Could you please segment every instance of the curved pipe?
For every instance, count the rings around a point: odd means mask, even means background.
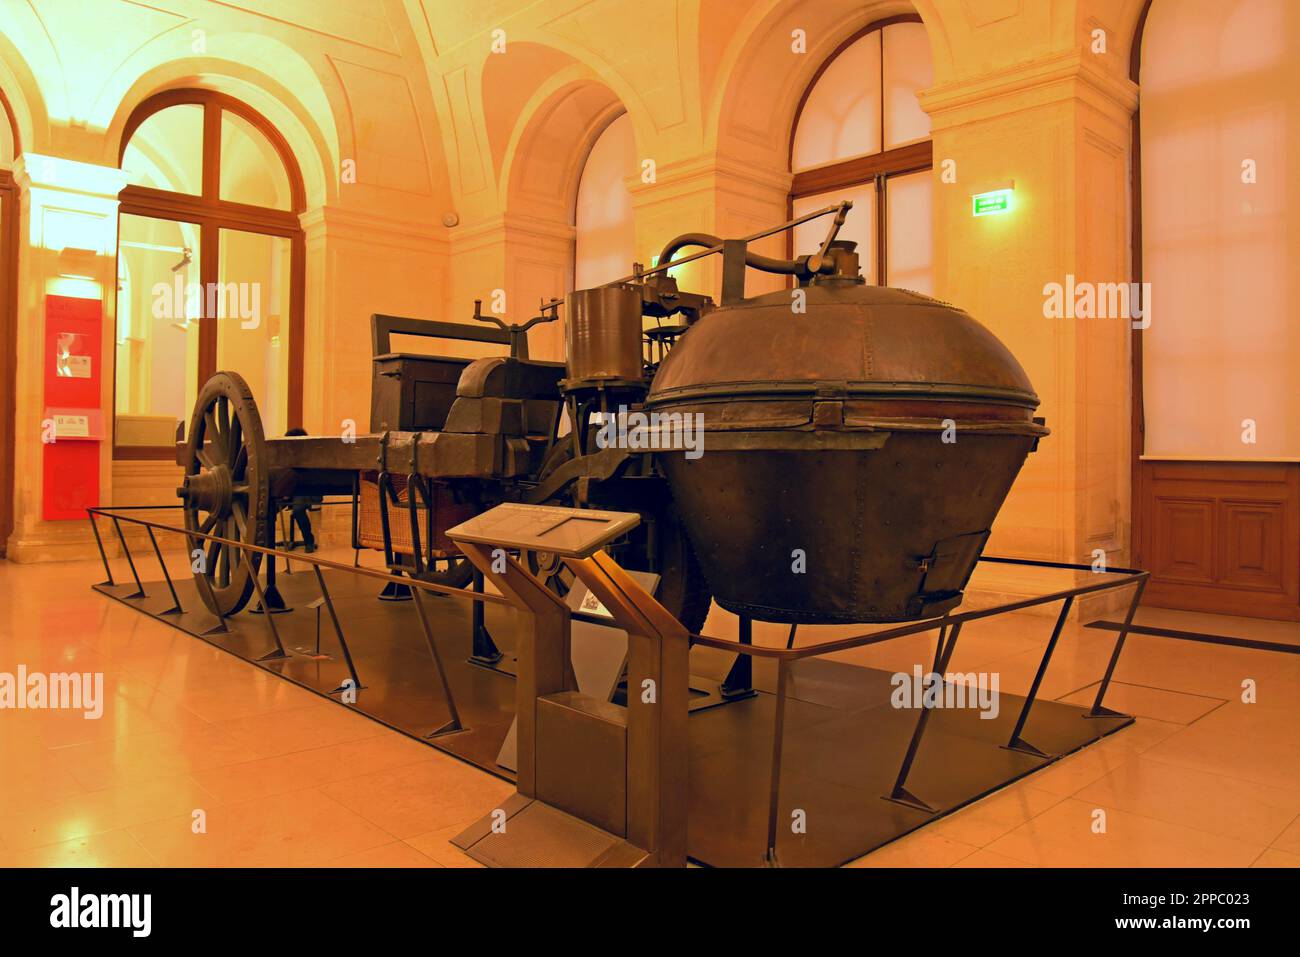
[[[809,273],[808,264],[809,256],[803,256],[793,260],[778,259],[762,255],[746,250],[745,265],[765,272],[792,275],[805,275]],[[669,263],[673,255],[683,248],[690,246],[700,246],[709,248],[722,246],[723,240],[715,235],[699,232],[681,234],[670,241],[662,250],[657,260],[658,265]],[[823,267],[823,272],[832,267],[827,262]]]

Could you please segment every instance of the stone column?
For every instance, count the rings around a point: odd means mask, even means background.
[[[7,548],[8,559],[19,562],[89,558],[97,554],[89,525],[85,520],[45,521],[42,516],[44,373],[50,359],[45,353],[45,301],[49,294],[102,300],[103,308],[102,330],[99,408],[103,417],[104,434],[100,442],[99,469],[100,503],[112,502],[112,464],[113,366],[116,310],[117,196],[125,184],[125,174],[119,169],[27,152],[20,156],[13,171],[21,192],[18,298],[15,440],[15,523]]]
[[[1136,106],[1136,87],[1085,49],[1054,53],[1000,70],[941,83],[921,97],[933,123],[935,212],[934,227],[937,296],[959,305],[991,329],[1022,362],[1043,402],[1040,410],[1052,432],[1028,461],[994,527],[988,553],[1090,563],[1101,553],[1112,567],[1130,560],[1130,322],[1126,317],[1079,319],[1047,318],[1044,287],[1074,279],[1100,284],[1129,281],[1128,159],[1131,115]],[[973,217],[971,195],[1013,183],[1012,206],[1006,214]],[[1036,590],[1004,581],[1008,594]]]

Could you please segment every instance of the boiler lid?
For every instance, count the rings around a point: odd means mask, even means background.
[[[999,401],[1034,409],[1040,403],[1021,364],[990,331],[959,308],[907,290],[842,282],[806,286],[805,312],[794,312],[795,290],[782,290],[715,309],[699,320],[679,339],[656,374],[647,402],[652,405],[723,394],[787,395],[816,392],[819,383],[844,383],[850,396],[918,395]]]

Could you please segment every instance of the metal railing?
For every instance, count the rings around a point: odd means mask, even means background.
[[[781,770],[784,745],[784,724],[790,667],[801,660],[859,648],[938,629],[938,637],[931,673],[945,676],[963,624],[1061,601],[1062,606],[1006,748],[1037,757],[1050,757],[1024,740],[1023,732],[1076,597],[1133,586],[1134,592],[1091,708],[1085,716],[1091,718],[1126,717],[1104,707],[1103,702],[1150,574],[1140,569],[1116,568],[1099,571],[1090,565],[988,556],[979,558],[979,562],[1066,570],[1111,576],[1108,580],[1056,590],[1046,594],[955,614],[949,614],[848,638],[834,639],[794,648],[795,629],[793,625],[786,648],[757,646],[750,643],[748,622],[742,617],[739,640],[730,640],[692,633],[692,643],[755,658],[774,659],[777,671],[773,748],[771,763],[766,860],[776,865],[776,842]],[[937,810],[907,790],[907,781],[922,742],[933,708],[923,703],[891,792],[886,797],[890,800],[931,814]]]
[[[1077,597],[1133,586],[1134,592],[1091,707],[1085,716],[1092,718],[1127,717],[1105,708],[1103,704],[1150,573],[1139,569],[1115,568],[1101,572],[1089,565],[987,556],[979,562],[1092,573],[1107,579],[1055,590],[1042,595],[900,625],[852,637],[794,646],[795,627],[785,648],[752,644],[750,621],[742,617],[738,640],[691,633],[691,643],[736,654],[738,664],[751,665],[753,657],[776,661],[775,724],[770,775],[766,858],[775,865],[778,810],[790,668],[799,661],[869,646],[930,631],[939,631],[931,672],[945,675],[964,624],[1060,601],[1062,605],[1029,690],[1005,747],[1028,755],[1050,757],[1024,739],[1024,730],[1073,605]],[[485,605],[514,606],[504,597],[483,592],[479,576],[471,589],[448,586],[362,566],[232,540],[119,513],[182,508],[178,505],[93,507],[86,509],[106,574],[104,585],[116,585],[96,518],[111,520],[137,590],[126,598],[146,597],[145,591],[121,526],[123,522],[145,528],[174,606],[161,615],[184,613],[154,530],[183,536],[187,542],[186,563],[198,539],[240,550],[261,604],[266,607],[266,592],[249,559],[254,555],[285,558],[311,565],[355,689],[363,687],[321,570],[345,572],[410,588],[418,616],[452,719],[427,737],[464,730],[421,592],[469,599],[479,614]],[[924,704],[919,715],[888,799],[928,813],[938,812],[907,789],[908,779],[929,723],[931,706]],[[272,615],[263,615],[275,648],[259,661],[288,657]],[[204,635],[227,632],[226,622],[209,590],[204,605],[219,623]],[[573,610],[571,619],[609,626],[609,619]],[[205,575],[195,575],[200,590],[211,589]]]
[[[253,555],[276,557],[301,562],[311,566],[352,682],[351,689],[359,691],[363,686],[322,570],[341,571],[409,588],[450,714],[450,722],[433,732],[429,737],[464,730],[441,654],[436,644],[421,592],[456,596],[475,602],[475,610],[489,604],[512,607],[506,598],[482,592],[481,585],[472,590],[452,587],[362,566],[356,563],[346,564],[305,553],[299,554],[226,538],[119,513],[183,508],[179,505],[88,507],[87,513],[106,575],[105,587],[116,583],[96,518],[104,518],[111,521],[136,588],[126,599],[146,597],[135,561],[121,527],[123,522],[145,528],[172,601],[172,607],[160,614],[173,615],[185,613],[158,543],[155,530],[183,536],[187,543],[185,559],[188,565],[197,540],[219,544],[239,551],[265,614],[262,615],[275,648],[257,660],[264,661],[288,658],[267,599],[267,593],[251,560]],[[194,576],[206,611],[217,618],[217,625],[204,635],[228,632],[226,621],[205,574]],[[346,684],[329,693],[335,695],[349,689]],[[346,501],[326,504],[351,504]]]

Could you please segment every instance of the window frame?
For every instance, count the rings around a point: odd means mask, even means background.
[[[119,215],[124,214],[195,224],[199,229],[199,280],[205,289],[219,281],[220,230],[227,229],[285,238],[290,241],[289,373],[288,377],[287,420],[289,428],[302,426],[304,352],[306,243],[299,217],[306,207],[305,188],[301,173],[287,140],[265,117],[235,98],[214,90],[185,89],[160,92],[140,103],[127,118],[119,146],[118,163],[120,167],[132,136],[146,120],[160,111],[179,105],[199,105],[203,108],[202,189],[198,196],[130,184],[119,193]],[[220,198],[222,112],[240,116],[268,139],[283,164],[290,190],[289,211],[234,202]],[[218,327],[207,314],[207,296],[199,319],[198,388],[216,372]],[[113,458],[127,460],[174,460],[175,447],[116,445],[116,410],[113,417]],[[116,359],[113,390],[116,395]]]
[[[933,147],[932,136],[921,141],[863,156],[855,157],[800,172],[794,172],[787,204],[787,214],[792,219],[795,200],[833,190],[874,184],[876,193],[874,232],[876,257],[875,268],[876,285],[886,285],[888,277],[888,195],[888,182],[893,177],[933,169]],[[803,90],[790,128],[787,166],[793,170],[795,136],[807,102],[813,90],[831,64],[852,45],[872,33],[898,23],[925,23],[917,13],[895,15],[875,21],[846,37],[819,66]],[[882,54],[879,90],[880,114],[884,116],[884,58]],[[787,256],[794,256],[792,233],[787,232]]]

